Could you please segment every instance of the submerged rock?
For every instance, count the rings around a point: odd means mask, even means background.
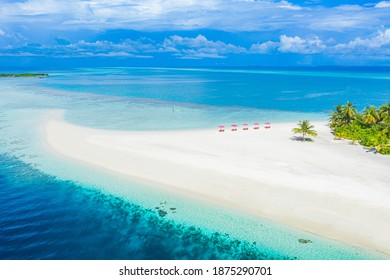
[[[312,243],[312,241],[308,239],[302,239],[302,238],[298,240],[299,242],[303,244]]]
[[[161,218],[162,217],[163,217],[167,215],[167,212],[163,210],[159,209],[157,212]]]

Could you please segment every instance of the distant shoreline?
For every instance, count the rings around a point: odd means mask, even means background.
[[[0,78],[13,78],[26,77],[24,78],[36,77],[41,78],[49,76],[48,74],[44,73],[29,73],[11,74],[7,73],[5,74],[0,74]]]

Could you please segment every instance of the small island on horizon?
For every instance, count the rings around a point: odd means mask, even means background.
[[[41,78],[49,76],[48,74],[44,73],[21,73],[17,74],[13,73],[0,73],[0,78],[11,78],[28,77],[26,78],[36,77]]]

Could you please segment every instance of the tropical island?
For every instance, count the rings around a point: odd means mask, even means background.
[[[330,118],[330,127],[332,128],[334,136],[338,138],[349,139],[354,143],[358,142],[362,145],[382,154],[390,154],[390,101],[378,107],[371,105],[366,107],[362,112],[358,112],[355,106],[350,102],[345,103],[347,104],[335,106]]]
[[[390,194],[388,190],[388,158],[364,152],[358,147],[335,140],[328,122],[310,122],[306,120],[300,121],[297,128],[292,131],[301,135],[291,137],[291,130],[295,124],[291,122],[279,123],[275,122],[270,129],[255,128],[220,131],[216,129],[172,131],[128,131],[96,129],[65,122],[62,111],[53,111],[43,126],[48,149],[65,158],[122,176],[130,181],[140,182],[152,190],[167,192],[173,197],[177,195],[195,201],[215,205],[267,219],[327,238],[378,251],[390,255],[390,242],[387,234],[390,230],[388,204]],[[155,211],[159,216],[170,219],[171,213],[166,213],[159,208]],[[302,238],[299,244],[310,243],[309,238]],[[311,141],[310,136],[316,139]]]
[[[0,74],[0,78],[17,78],[21,77],[26,78],[32,78],[36,77],[41,78],[49,76],[48,74],[44,73],[26,73],[14,74],[7,73],[3,74]]]

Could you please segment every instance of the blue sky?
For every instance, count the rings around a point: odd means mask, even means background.
[[[38,66],[116,65],[127,66],[137,65],[158,66],[244,66],[248,65],[271,66],[362,65],[390,65],[390,1],[350,0],[328,1],[320,0],[171,0],[21,0],[0,0],[0,59],[1,67]]]

